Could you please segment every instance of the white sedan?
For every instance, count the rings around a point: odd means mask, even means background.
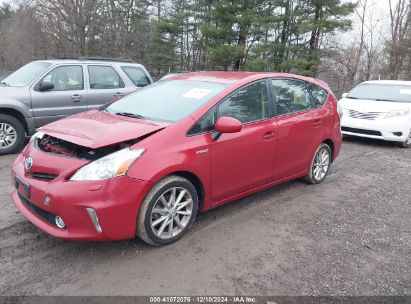
[[[401,81],[381,80],[363,82],[348,93],[343,94],[343,98],[339,102],[339,109],[342,113],[341,126],[342,133],[346,135],[373,138],[389,141],[399,142],[402,147],[411,147],[411,81]]]

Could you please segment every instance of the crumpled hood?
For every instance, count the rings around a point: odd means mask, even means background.
[[[160,130],[168,126],[169,124],[138,119],[115,115],[106,112],[95,110],[76,114],[49,124],[37,130],[57,138],[89,148],[95,149],[135,139]]]

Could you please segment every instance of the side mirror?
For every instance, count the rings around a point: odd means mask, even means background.
[[[343,93],[342,95],[342,99],[343,98],[347,97],[348,93]]]
[[[39,91],[44,92],[44,91],[48,91],[54,89],[54,84],[51,82],[41,82],[39,86]]]
[[[224,133],[236,133],[241,131],[242,129],[242,125],[240,121],[234,118],[230,117],[220,117],[217,121],[215,125],[215,131],[212,135],[212,140],[216,140]]]

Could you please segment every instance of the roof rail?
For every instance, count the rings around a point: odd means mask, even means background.
[[[124,62],[133,63],[134,61],[130,58],[119,58],[101,57],[97,56],[95,57],[81,56],[83,57],[79,57],[78,60],[82,60],[101,61],[107,61],[120,62]]]

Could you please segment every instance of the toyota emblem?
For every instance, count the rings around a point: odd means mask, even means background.
[[[27,159],[26,157],[24,161],[24,165],[26,169],[26,170],[30,170],[31,169],[33,165],[33,161],[31,157],[27,157]]]

